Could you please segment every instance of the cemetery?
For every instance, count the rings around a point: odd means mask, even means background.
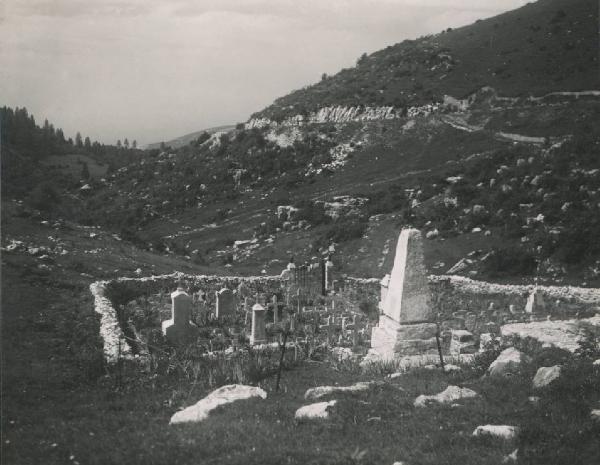
[[[279,276],[234,277],[230,276],[196,276],[179,273],[141,278],[125,278],[93,283],[90,287],[95,300],[95,309],[101,316],[100,328],[106,361],[113,363],[122,358],[146,360],[156,348],[193,349],[194,353],[202,357],[222,354],[231,357],[249,347],[253,350],[278,348],[284,335],[294,361],[319,353],[359,360],[369,353],[367,360],[379,357],[398,358],[424,355],[433,358],[474,352],[499,339],[503,326],[527,325],[531,323],[593,318],[600,304],[600,297],[594,289],[569,287],[497,285],[454,276],[428,276],[424,265],[421,233],[417,229],[402,230],[399,238],[392,273],[381,278],[363,279],[336,275],[331,255],[313,259],[297,266],[292,259]]]

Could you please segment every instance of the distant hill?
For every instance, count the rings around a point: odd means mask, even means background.
[[[540,0],[512,11],[453,30],[449,29],[438,34],[405,41],[359,58],[355,67],[343,70],[312,85],[279,98],[271,105],[252,116],[277,120],[297,114],[306,114],[327,106],[387,106],[402,107],[440,101],[445,94],[461,98],[484,86],[491,86],[504,96],[541,95],[555,91],[574,91],[598,88],[600,79],[598,71],[598,0]]]
[[[170,147],[174,149],[182,147],[197,139],[200,135],[206,132],[210,135],[219,132],[228,132],[234,129],[236,127],[232,125],[224,125],[205,129],[181,136],[169,141],[165,141],[165,145]],[[157,149],[161,147],[162,141],[157,143],[152,143],[147,145],[145,149]]]

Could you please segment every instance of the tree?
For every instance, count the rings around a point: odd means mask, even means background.
[[[117,140],[116,146],[119,148],[123,147],[122,146],[121,140],[119,140],[121,139]]]
[[[89,137],[86,137],[84,143],[85,149],[89,151],[91,148],[91,142]]]
[[[124,141],[124,146],[127,150],[129,147],[129,143],[128,138],[125,138]]]
[[[137,141],[135,140],[133,140],[132,144],[132,148],[135,149],[137,148]]]
[[[83,145],[82,137],[80,133],[81,132],[77,132],[76,136],[75,141],[76,146],[81,148]]]

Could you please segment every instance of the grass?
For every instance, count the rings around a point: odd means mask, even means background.
[[[105,270],[130,269],[135,263],[162,273],[179,266],[175,260],[134,252],[118,243],[91,259],[80,253],[55,257],[53,272],[41,275],[35,274],[37,259],[26,253],[2,253],[2,464],[92,464],[303,463],[365,464],[401,461],[420,464],[497,464],[517,446],[529,463],[588,463],[594,463],[600,454],[596,440],[600,428],[589,419],[589,411],[600,403],[600,373],[589,364],[567,369],[563,383],[541,393],[539,408],[529,402],[533,365],[522,377],[498,381],[481,378],[481,369],[444,374],[438,370],[414,369],[391,381],[386,375],[397,367],[382,365],[366,373],[349,363],[307,362],[283,373],[280,392],[274,392],[275,376],[257,377],[254,381],[268,392],[268,399],[244,401],[217,409],[204,423],[168,426],[171,414],[198,401],[225,379],[212,384],[185,374],[145,372],[125,364],[121,381],[102,362],[97,318],[87,286],[96,278],[79,274],[81,265],[92,275],[100,264]],[[307,403],[304,399],[306,389],[321,385],[345,385],[372,380],[380,382],[367,392],[331,396],[322,400],[339,399],[328,422],[295,422],[294,411]],[[412,406],[417,395],[438,393],[450,384],[469,387],[482,396],[461,402],[461,407],[433,406],[418,410]],[[510,444],[470,437],[476,426],[489,423],[518,425],[524,429],[520,443]],[[26,230],[13,218],[6,228],[9,237],[15,237],[17,227],[36,245],[49,234],[44,228]],[[72,251],[92,247],[96,242],[71,230],[59,232],[72,240]],[[564,360],[563,353],[542,353],[533,356],[534,364],[549,364]],[[521,348],[537,353],[541,349],[525,340]],[[104,238],[102,244],[110,244],[110,238]]]

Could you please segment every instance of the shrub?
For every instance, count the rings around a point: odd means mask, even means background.
[[[484,271],[495,277],[508,276],[527,276],[531,275],[535,272],[537,265],[536,258],[532,252],[521,247],[510,247],[502,249],[493,248],[493,253],[484,263]]]

